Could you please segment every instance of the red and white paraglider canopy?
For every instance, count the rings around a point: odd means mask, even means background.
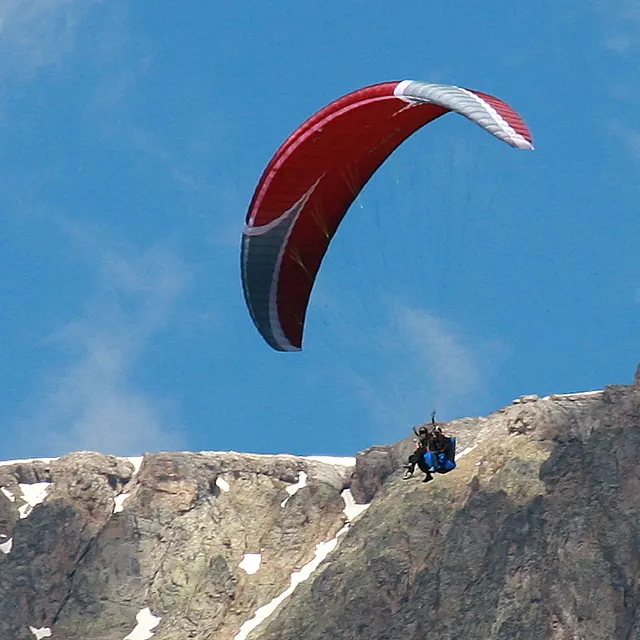
[[[246,302],[255,325],[268,344],[280,351],[297,351],[301,349],[305,316],[314,281],[330,242],[349,207],[376,170],[402,142],[421,127],[450,111],[463,115],[499,139],[516,148],[533,149],[532,137],[522,118],[506,103],[490,95],[458,87],[414,81],[382,83],[364,88],[339,98],[308,119],[281,145],[267,166],[256,188],[247,216],[242,242],[241,261],[243,286]]]

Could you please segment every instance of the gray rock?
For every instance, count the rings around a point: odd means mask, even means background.
[[[543,399],[513,405],[490,416],[476,435],[475,449],[459,460],[458,470],[427,485],[404,483],[392,475],[362,521],[357,524],[329,563],[254,636],[260,640],[402,638],[533,640],[543,638],[625,639],[638,637],[640,592],[640,480],[637,464],[640,454],[640,391],[635,387],[614,387],[602,393]]]
[[[411,436],[393,445],[372,447],[358,454],[354,466],[286,455],[274,456],[220,452],[146,454],[138,471],[131,460],[88,452],[76,453],[51,461],[21,462],[0,467],[0,540],[13,539],[10,553],[0,553],[0,639],[32,640],[29,628],[50,627],[54,637],[69,640],[121,640],[134,629],[138,612],[146,607],[161,620],[154,630],[154,640],[232,640],[261,607],[273,606],[269,616],[249,634],[250,640],[345,639],[422,640],[426,638],[484,640],[588,639],[626,640],[640,637],[640,473],[640,387],[637,378],[632,386],[617,385],[595,392],[526,397],[488,416],[451,421],[443,427],[458,438],[458,468],[423,485],[419,476],[403,482],[402,466],[414,446]],[[26,516],[20,484],[50,483],[46,498]],[[371,505],[358,520],[347,525],[342,492],[349,487],[357,503]],[[301,569],[307,579],[291,589]],[[260,568],[246,563],[260,556]]]

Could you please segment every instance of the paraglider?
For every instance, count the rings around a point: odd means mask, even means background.
[[[345,95],[317,112],[292,133],[276,152],[264,171],[253,195],[242,236],[241,267],[244,296],[253,322],[267,343],[278,351],[297,351],[301,350],[306,312],[316,276],[329,245],[349,207],[374,173],[398,146],[421,127],[449,112],[459,113],[509,145],[523,149],[533,149],[532,136],[522,118],[506,103],[488,94],[453,86],[405,80],[372,85]]]
[[[439,424],[435,420],[435,411],[431,417],[431,429],[425,425],[413,430],[417,437],[414,439],[415,449],[408,458],[407,462],[404,466],[405,472],[403,479],[408,479],[412,477],[416,466],[426,475],[422,482],[426,483],[433,479],[433,473],[446,474],[456,468],[455,456],[456,452],[456,437],[446,435]]]

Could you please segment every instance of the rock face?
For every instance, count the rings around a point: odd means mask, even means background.
[[[0,638],[10,640],[48,637],[69,640],[134,640],[153,637],[157,640],[429,639],[510,640],[639,639],[640,627],[640,383],[609,387],[602,391],[545,397],[524,396],[488,417],[450,422],[445,428],[458,436],[458,469],[425,485],[417,477],[403,481],[401,467],[412,447],[411,439],[361,452],[354,461],[225,453],[166,453],[145,455],[142,461],[80,452],[55,460],[4,464],[0,473]],[[352,497],[371,506],[355,521]]]
[[[28,462],[0,466],[0,540],[11,540],[10,550],[0,556],[0,638],[20,640],[34,637],[32,629],[49,629],[53,637],[68,640],[122,640],[135,626],[136,615],[146,607],[162,622],[155,635],[159,638],[233,638],[257,608],[284,592],[293,572],[313,559],[316,544],[332,540],[348,520],[342,493],[348,486],[355,462],[352,458],[337,464],[289,456],[261,456],[230,453],[171,453],[146,455],[143,460],[130,460],[91,453],[76,453],[48,463]],[[47,491],[45,499],[26,515],[21,507],[34,485]],[[252,573],[258,559],[260,570]]]

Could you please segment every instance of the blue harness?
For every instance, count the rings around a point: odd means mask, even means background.
[[[429,467],[430,472],[444,474],[456,468],[455,457],[456,437],[449,437],[448,439],[450,444],[449,449],[449,455],[444,452],[426,452],[424,455],[425,464]]]

